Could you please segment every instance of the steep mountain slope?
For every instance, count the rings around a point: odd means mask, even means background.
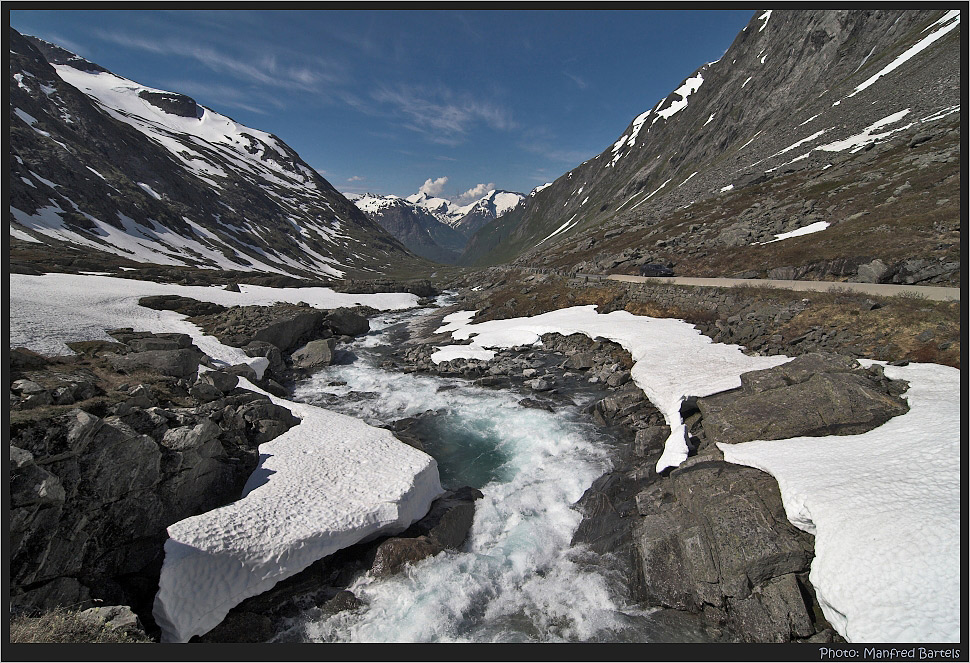
[[[93,264],[133,267],[145,263],[276,273],[308,277],[371,276],[422,262],[363,214],[277,137],[239,124],[185,96],[138,85],[45,41],[25,37],[10,29],[10,137],[9,222],[12,270],[88,268]]]
[[[525,198],[524,194],[500,190],[491,190],[477,202],[465,207],[465,214],[453,224],[466,238],[470,238],[481,228],[512,210]]]
[[[419,192],[406,197],[407,201],[428,211],[445,224],[450,225],[456,224],[467,212],[473,204],[463,206],[444,198],[432,196],[424,192]]]
[[[466,243],[467,238],[455,229],[442,221],[425,207],[417,205],[397,196],[372,194],[347,194],[348,198],[366,215],[399,240],[410,250],[420,256],[436,262],[451,264],[455,263]]]
[[[522,205],[475,234],[460,263],[478,265],[506,262],[575,272],[634,271],[639,263],[666,262],[682,275],[729,275],[946,283],[959,283],[960,125],[960,13],[956,10],[758,11],[721,59],[700,68],[670,95],[634,119],[620,138],[603,152],[530,195]]]
[[[479,200],[462,206],[446,199],[432,197],[422,192],[403,198],[394,195],[364,194],[347,194],[348,198],[371,219],[397,238],[409,249],[418,255],[433,261],[450,264],[455,263],[470,237],[480,228],[511,210],[524,198],[523,194],[499,190],[491,190]]]

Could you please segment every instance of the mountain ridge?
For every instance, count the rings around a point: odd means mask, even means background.
[[[64,263],[93,249],[123,265],[165,264],[319,278],[359,277],[419,266],[424,263],[358,210],[289,147],[272,134],[246,127],[179,94],[139,85],[46,41],[24,37],[11,28],[10,130],[12,171],[9,219],[12,264],[28,264],[60,255]]]
[[[571,271],[631,270],[647,262],[673,263],[683,275],[728,276],[745,272],[766,276],[773,269],[808,278],[860,278],[858,269],[879,260],[889,268],[880,278],[911,278],[919,272],[949,281],[959,278],[959,197],[960,53],[959,11],[852,10],[842,11],[767,10],[756,12],[720,60],[701,66],[668,96],[633,119],[615,143],[527,198],[523,206],[485,227],[471,239],[458,264],[474,266],[506,263]],[[821,195],[810,187],[842,189],[872,176],[880,172],[890,193],[912,181],[908,194],[888,202],[900,237],[879,237],[872,251],[860,241],[844,241],[854,225],[859,234],[875,232],[871,216],[848,194]],[[913,143],[918,163],[894,169],[885,152]],[[833,227],[824,233],[767,244],[773,240],[816,223]],[[931,212],[909,198],[940,188],[937,200],[950,199]],[[842,251],[826,245],[828,236],[841,235]],[[929,170],[941,181],[917,185],[915,178],[930,179]],[[880,205],[892,196],[868,193]],[[729,219],[719,213],[724,206],[737,212]],[[799,198],[807,209],[795,211]],[[785,180],[787,189],[772,189]],[[731,260],[732,251],[745,257]]]

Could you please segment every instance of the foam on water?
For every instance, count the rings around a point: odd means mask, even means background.
[[[371,353],[397,314],[371,325],[375,332],[353,346],[360,359],[352,364],[329,368],[296,390],[297,399],[312,401],[324,399],[330,409],[344,409],[371,423],[383,423],[433,410],[440,414],[429,424],[436,427],[438,449],[428,449],[438,459],[444,485],[478,485],[485,497],[477,502],[473,527],[462,552],[447,551],[417,564],[394,577],[378,580],[364,574],[349,588],[368,604],[360,610],[329,616],[308,613],[279,640],[384,642],[467,641],[568,641],[633,639],[623,631],[648,613],[617,604],[617,595],[602,568],[584,563],[585,550],[569,545],[582,516],[571,507],[609,466],[603,444],[596,444],[597,429],[567,411],[552,413],[519,407],[517,393],[482,389],[460,380],[378,370]],[[337,380],[348,384],[327,386]],[[452,453],[440,453],[448,445]]]

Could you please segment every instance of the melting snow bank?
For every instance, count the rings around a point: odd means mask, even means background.
[[[909,401],[910,411],[869,432],[856,436],[807,437],[719,446],[727,461],[761,469],[776,477],[790,522],[815,536],[815,558],[809,575],[825,617],[849,642],[958,642],[960,638],[960,531],[960,370],[933,364],[911,364],[905,367],[885,366],[886,377],[908,381],[911,387],[903,396]]]
[[[693,326],[680,320],[637,316],[625,311],[597,314],[595,304],[563,309],[531,317],[490,321],[472,325],[468,312],[460,312],[447,317],[448,329],[457,340],[476,338],[470,346],[448,346],[431,356],[435,363],[457,357],[478,358],[484,348],[509,347],[539,343],[542,334],[558,332],[564,335],[581,333],[593,338],[602,337],[618,343],[630,353],[634,362],[631,377],[649,399],[663,414],[671,430],[657,468],[657,472],[679,465],[688,455],[687,432],[681,417],[681,405],[688,397],[700,397],[741,386],[740,373],[767,368],[787,362],[789,358],[784,356],[754,357],[743,354],[737,345],[716,344]]]
[[[306,302],[317,308],[334,308],[361,304],[384,310],[406,309],[417,305],[417,295],[404,293],[353,294],[336,292],[325,287],[279,288],[240,284],[238,292],[227,291],[220,286],[186,286],[112,277],[66,274],[48,274],[41,276],[9,274],[10,304],[9,309],[10,347],[22,346],[47,355],[72,354],[64,342],[88,340],[114,340],[105,333],[106,329],[125,327],[156,332],[190,333],[198,347],[212,358],[230,363],[250,362],[242,349],[222,345],[215,337],[204,335],[180,314],[168,311],[157,311],[138,306],[138,298],[149,295],[174,294],[225,306],[248,305],[271,305],[277,301],[293,303]]]
[[[270,396],[241,377],[240,386],[262,393],[300,418],[301,423],[259,448],[261,463],[245,486],[243,498],[231,505],[175,523],[170,528],[154,614],[166,642],[183,642],[216,626],[232,607],[306,568],[309,564],[341,548],[381,534],[400,532],[425,515],[432,501],[442,493],[435,460],[395,439],[389,432],[344,415]],[[64,341],[109,338],[103,330],[125,326],[146,330],[188,333],[201,350],[217,361],[232,364],[246,361],[259,371],[266,358],[249,358],[238,348],[224,345],[173,311],[154,311],[138,305],[138,297],[155,294],[176,294],[228,306],[304,301],[322,308],[365,304],[384,309],[402,309],[415,305],[417,297],[410,294],[340,294],[326,288],[275,288],[241,285],[239,294],[217,287],[183,286],[108,277],[62,274],[38,276],[10,274],[10,344],[50,354],[69,353]]]
[[[234,605],[263,592],[333,552],[379,535],[399,533],[426,514],[432,501],[442,494],[436,463],[430,456],[398,441],[389,431],[371,426],[348,416],[266,395],[301,418],[300,424],[259,448],[261,462],[248,481],[240,500],[221,508],[171,524],[153,616],[162,630],[162,642],[185,642],[216,627]],[[243,378],[240,386],[266,394]]]

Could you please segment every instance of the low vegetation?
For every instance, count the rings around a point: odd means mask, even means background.
[[[10,621],[10,643],[148,643],[152,641],[143,636],[133,635],[85,617],[80,611],[69,608],[56,608],[39,616],[33,617],[22,615],[12,617]]]
[[[959,368],[961,364],[960,301],[930,301],[917,296],[875,297],[836,287],[827,292],[799,292],[754,285],[720,289],[692,286],[664,286],[681,289],[688,295],[673,299],[660,294],[652,295],[649,287],[637,287],[622,283],[605,281],[585,283],[559,276],[540,274],[526,275],[511,271],[469,300],[480,312],[475,321],[530,316],[564,307],[595,304],[601,314],[622,309],[638,315],[678,318],[695,325],[713,337],[718,329],[739,324],[728,320],[757,311],[759,316],[771,319],[758,335],[762,339],[777,337],[780,351],[794,355],[803,351],[797,344],[813,333],[832,337],[829,349],[858,357],[887,361],[903,360],[938,363]],[[709,296],[718,291],[723,295],[714,306]],[[758,343],[741,343],[753,347]]]

